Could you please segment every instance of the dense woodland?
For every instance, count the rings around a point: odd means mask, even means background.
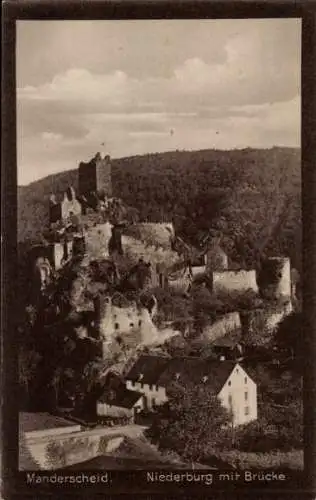
[[[209,150],[191,152],[179,151],[130,157],[112,161],[112,177],[114,196],[121,198],[128,205],[138,209],[140,220],[155,221],[174,221],[177,233],[196,246],[210,229],[222,237],[222,245],[232,260],[242,266],[254,266],[262,254],[286,254],[290,256],[295,267],[300,269],[301,255],[301,195],[300,149],[276,148],[265,150],[248,149],[227,151]],[[47,177],[19,189],[18,195],[19,215],[19,241],[39,241],[44,227],[48,225],[48,200],[50,193],[62,193],[70,184],[77,188],[77,169]]]

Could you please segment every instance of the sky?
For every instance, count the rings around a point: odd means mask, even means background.
[[[17,21],[16,59],[17,63],[17,129],[18,183],[23,185],[53,173],[76,168],[80,161],[89,161],[99,150],[115,158],[174,150],[225,149],[252,147],[266,148],[274,146],[300,147],[301,41],[301,22],[297,19],[245,19],[235,20],[23,21]]]

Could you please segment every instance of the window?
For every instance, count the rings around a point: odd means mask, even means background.
[[[231,386],[231,381],[228,381],[228,386]]]
[[[152,398],[152,406],[154,407],[156,402],[155,398]]]
[[[134,323],[130,323],[129,326],[133,328],[134,327]]]
[[[231,408],[232,405],[232,395],[229,395],[228,398],[228,403]]]
[[[115,323],[115,325],[114,325],[116,330],[119,329],[119,323]]]
[[[244,383],[247,384],[247,377],[244,378]]]
[[[141,326],[142,322],[143,321],[139,320],[138,325]]]
[[[246,407],[245,408],[245,414],[246,416],[249,415],[250,411],[249,406],[248,406]]]
[[[245,400],[246,401],[248,401],[248,394],[247,390],[244,394]]]
[[[151,392],[153,387],[152,384],[149,384],[149,389]]]
[[[239,369],[237,367],[236,371],[237,375],[239,373]]]

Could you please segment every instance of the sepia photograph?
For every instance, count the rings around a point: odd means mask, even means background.
[[[246,481],[281,482],[283,472],[304,471],[303,416],[303,387],[304,353],[302,306],[301,126],[301,18],[266,18],[256,19],[52,20],[19,20],[16,24],[16,49],[18,276],[17,296],[18,346],[19,471],[32,471],[28,480],[35,483],[38,471],[69,471],[98,471],[106,482],[105,470],[152,470],[147,479],[149,486],[163,480],[153,471],[166,470],[180,478],[169,481],[211,484],[214,473],[240,474]]]

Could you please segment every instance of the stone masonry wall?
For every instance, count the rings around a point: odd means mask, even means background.
[[[242,294],[251,290],[253,293],[258,293],[259,291],[256,278],[256,270],[240,270],[236,271],[232,270],[228,270],[226,271],[217,271],[212,273],[213,287],[213,293],[219,296],[229,294]]]

